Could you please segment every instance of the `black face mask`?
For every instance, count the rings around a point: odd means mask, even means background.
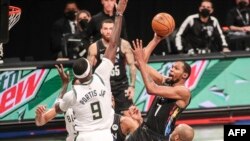
[[[65,13],[66,20],[67,19],[71,21],[74,21],[76,17],[76,12],[74,11],[69,11]]]
[[[202,9],[199,14],[200,14],[200,16],[205,18],[210,16],[210,11],[207,9]]]
[[[239,9],[242,9],[247,8],[247,2],[243,1],[239,2],[238,5]]]
[[[85,29],[86,28],[88,24],[88,20],[86,19],[81,19],[83,20],[79,21],[79,23],[82,29]]]

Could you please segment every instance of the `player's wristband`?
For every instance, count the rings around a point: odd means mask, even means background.
[[[123,14],[116,12],[116,14],[114,15],[119,16],[123,16]]]
[[[61,98],[57,98],[54,103],[55,104],[60,102],[61,101],[63,100]]]
[[[135,88],[135,86],[133,85],[129,85],[129,87]]]

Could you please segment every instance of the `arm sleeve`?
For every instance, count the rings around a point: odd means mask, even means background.
[[[69,108],[74,104],[76,99],[75,100],[75,96],[72,89],[71,91],[67,92],[63,97],[60,101],[59,99],[59,107],[62,111],[66,112],[68,108]]]
[[[214,25],[215,23],[214,27],[215,26],[217,31],[219,34],[222,46],[228,46],[228,45],[226,41],[225,37],[222,31],[219,23],[217,19],[216,18],[212,18],[214,19]]]
[[[193,18],[189,16],[190,17],[187,17],[183,23],[181,25],[177,33],[176,34],[175,43],[178,50],[181,51],[183,50],[182,37],[183,33],[188,29],[189,25],[189,24],[193,22]]]

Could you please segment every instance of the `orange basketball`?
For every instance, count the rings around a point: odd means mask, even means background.
[[[175,21],[171,15],[167,13],[158,13],[157,16],[156,14],[152,20],[152,28],[154,32],[158,35],[163,37],[166,36],[170,35],[174,30],[175,28]]]

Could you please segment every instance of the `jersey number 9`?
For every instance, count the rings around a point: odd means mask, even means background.
[[[93,115],[93,120],[96,120],[102,118],[102,114],[99,101],[95,102],[94,102],[90,104]]]

